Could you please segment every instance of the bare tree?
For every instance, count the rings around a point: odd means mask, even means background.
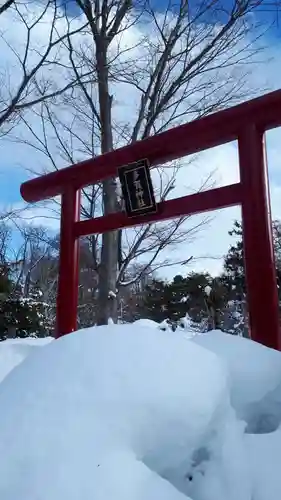
[[[6,0],[8,1],[4,2],[2,6],[0,6],[0,15],[4,13],[5,11],[9,9],[14,2],[16,0]]]
[[[9,225],[0,219],[0,264],[4,264],[7,262],[8,258],[8,254],[11,238],[11,228],[8,226]]]
[[[55,323],[57,282],[58,274],[58,256],[59,244],[58,237],[52,234],[44,227],[25,224],[21,220],[17,227],[19,234],[21,243],[14,247],[14,256],[10,250],[10,257],[13,257],[14,266],[13,264],[11,275],[13,283],[13,289],[15,293],[20,295],[23,299],[32,300],[42,305],[46,322],[45,327],[47,331],[53,330]]]
[[[14,126],[23,110],[28,108],[45,99],[54,98],[75,85],[76,79],[69,76],[66,84],[58,85],[58,81],[53,78],[50,69],[55,69],[57,61],[61,59],[61,51],[64,40],[71,39],[73,35],[83,31],[83,26],[74,19],[70,22],[65,23],[65,11],[57,0],[48,0],[44,2],[33,4],[16,0],[7,0],[0,8],[0,40],[5,50],[5,55],[9,60],[9,64],[2,66],[0,70],[0,133],[5,134]],[[45,35],[40,36],[41,30]],[[17,30],[21,32],[17,37]]]
[[[247,81],[251,67],[249,64],[260,50],[259,38],[261,33],[251,13],[261,5],[261,0],[237,0],[230,4],[223,0],[179,1],[175,8],[173,0],[166,2],[166,6],[160,14],[149,0],[106,0],[100,1],[76,0],[81,12],[83,22],[88,23],[84,42],[76,43],[75,37],[68,36],[64,43],[69,55],[69,66],[79,86],[64,94],[60,102],[62,111],[45,102],[35,112],[41,123],[41,132],[34,128],[26,117],[25,123],[33,139],[26,137],[21,139],[28,144],[32,141],[33,146],[47,157],[52,168],[110,151],[115,147],[142,139],[185,121],[200,117],[254,94],[258,89],[249,88]],[[99,276],[98,299],[98,324],[106,323],[109,317],[117,318],[117,302],[111,299],[117,288],[128,284],[127,271],[133,260],[140,261],[145,256],[141,273],[148,267],[154,269],[161,265],[170,265],[172,260],[158,257],[168,248],[193,236],[198,228],[184,226],[186,217],[171,223],[158,225],[152,224],[130,231],[115,231],[91,238],[92,255]],[[88,217],[116,212],[121,209],[118,183],[116,179],[108,179],[100,184],[84,190],[83,216]],[[166,199],[174,187],[180,163],[176,163],[168,168],[159,165],[158,188],[158,199]],[[83,75],[92,73],[91,81]],[[187,255],[181,262],[189,260]]]

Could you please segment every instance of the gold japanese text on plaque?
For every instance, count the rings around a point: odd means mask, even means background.
[[[157,210],[151,178],[148,160],[145,159],[120,168],[118,173],[122,189],[126,212],[129,217],[133,217],[156,212]]]

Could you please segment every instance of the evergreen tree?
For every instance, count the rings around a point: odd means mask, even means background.
[[[231,245],[224,259],[224,272],[222,276],[222,279],[225,285],[228,289],[229,295],[237,299],[242,300],[246,291],[245,277],[244,260],[243,242],[242,233],[242,226],[240,222],[236,221],[235,220],[233,228],[229,233],[230,236],[234,236],[236,239],[235,243]]]
[[[228,301],[227,306],[223,311],[223,323],[225,331],[237,335],[248,336],[248,319],[246,295],[246,285],[244,260],[242,226],[241,222],[235,221],[233,229],[228,233],[236,238],[236,242],[231,245],[224,260],[224,270],[221,279],[228,291]],[[273,221],[272,229],[273,233],[273,238],[276,266],[277,283],[280,283],[281,275],[281,226],[280,221]],[[281,290],[278,286],[279,300],[281,300]]]
[[[12,289],[12,284],[10,279],[9,278],[9,269],[7,265],[5,264],[0,264],[0,302],[6,298],[10,293]]]
[[[187,288],[187,279],[180,275],[176,275],[173,279],[173,281],[167,285],[168,290],[169,300],[166,308],[168,313],[167,317],[174,323],[178,322],[181,318],[185,316],[187,311],[187,305],[190,299],[190,297]]]
[[[228,233],[232,236],[236,236],[236,242],[232,245],[230,247],[224,261],[224,272],[222,276],[222,280],[227,287],[229,292],[230,299],[240,300],[244,300],[246,292],[246,285],[245,274],[243,245],[242,226],[241,222],[235,221],[233,229]],[[275,256],[276,270],[277,280],[279,285],[281,278],[281,225],[280,221],[273,221],[272,229],[273,235],[273,241]],[[279,286],[279,298],[281,301],[281,290]]]
[[[235,221],[234,226],[229,234],[236,238],[235,243],[231,245],[224,261],[224,270],[221,276],[214,278],[209,274],[192,272],[185,277],[177,274],[170,283],[160,280],[154,280],[152,284],[146,287],[142,308],[140,312],[140,317],[148,318],[161,323],[165,318],[175,324],[191,324],[202,331],[219,328],[226,332],[237,335],[248,336],[248,326],[244,264],[242,232],[241,222]],[[278,220],[273,222],[273,232],[277,279],[281,281],[281,224]],[[281,288],[279,288],[279,296],[281,293]]]
[[[158,280],[154,279],[152,283],[146,287],[142,308],[141,316],[153,320],[157,322],[161,322],[168,317],[167,312],[169,300],[168,299],[169,295],[168,286],[166,282],[162,280]]]
[[[11,272],[11,267],[6,264],[0,266],[0,340],[19,337],[23,338],[29,336],[42,337],[50,334],[46,320],[46,309],[49,307],[40,300],[40,290],[34,290],[28,298],[23,297],[21,286],[15,284],[10,276]]]
[[[186,304],[186,309],[190,317],[194,322],[198,324],[205,321],[208,315],[205,301],[204,290],[206,286],[210,286],[212,282],[212,278],[209,273],[201,273],[193,272],[188,274],[186,278],[186,292],[188,295],[188,300]]]
[[[148,318],[158,322],[168,319],[173,324],[177,324],[188,315],[191,322],[199,328],[204,324],[201,328],[208,329],[221,326],[220,310],[225,303],[226,299],[225,288],[219,279],[214,279],[207,273],[197,273],[193,272],[185,277],[178,275],[170,283],[158,280],[154,280],[152,284],[146,288],[146,291],[142,313],[142,317]],[[208,285],[211,289],[210,297],[206,295],[205,290]]]
[[[273,223],[273,241],[275,256],[276,274],[277,278],[278,292],[279,296],[279,300],[281,303],[281,221],[277,220],[276,219]]]

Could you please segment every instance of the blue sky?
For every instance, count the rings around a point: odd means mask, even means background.
[[[1,205],[4,206],[20,202],[21,200],[19,189],[21,183],[26,180],[27,176],[26,172],[19,167],[17,169],[15,164],[11,161],[10,163],[6,162],[3,166],[3,160],[0,164],[0,195]]]
[[[0,169],[0,207],[5,207],[22,202],[20,195],[20,184],[30,176],[25,168],[40,169],[42,159],[36,152],[21,145],[12,143],[2,137],[1,142]],[[183,251],[203,257],[198,260],[198,269],[205,268],[215,273],[219,267],[218,257],[225,253],[229,244],[227,232],[231,227],[232,222],[239,214],[239,208],[217,213],[213,223],[188,250]],[[266,58],[268,62],[257,67],[254,72],[253,78],[266,84],[268,91],[281,87],[281,76],[280,72],[281,62],[281,15],[280,24],[275,23],[268,32],[264,41],[267,46]],[[281,217],[281,208],[278,201],[281,195],[281,168],[280,164],[281,152],[281,132],[279,129],[267,134],[269,165],[269,175],[272,194],[272,208],[274,217]],[[215,152],[210,152],[210,156],[206,158],[206,162],[218,169],[217,185],[224,185],[233,181],[238,171],[238,166],[236,145],[232,144]],[[258,15],[262,21],[273,22],[276,13],[260,11]],[[171,268],[166,276],[170,277],[179,270]],[[163,6],[163,0],[154,0],[159,7]],[[177,195],[181,196],[181,184],[179,180],[179,187]],[[208,241],[208,254],[206,254],[206,241]],[[232,166],[226,166],[228,162]],[[201,163],[198,169],[202,168]]]
[[[256,17],[262,21],[271,24],[275,23],[275,29],[280,30],[281,28],[281,17],[279,19],[280,23],[278,26],[278,12],[280,17],[281,15],[281,7],[273,4],[278,2],[273,0],[262,0],[260,7],[256,11]],[[174,0],[172,3],[171,0],[151,0],[150,3],[152,5],[159,11],[164,10],[169,5],[173,4],[173,5],[176,10],[176,6],[180,4],[180,0]],[[231,9],[233,5],[236,0],[222,0],[221,5],[222,3],[226,10]],[[190,2],[193,3],[195,7],[202,4],[202,0],[198,0],[198,2]],[[274,32],[271,32],[272,36],[275,36]]]

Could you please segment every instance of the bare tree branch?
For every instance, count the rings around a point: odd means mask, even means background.
[[[1,6],[0,7],[0,15],[4,13],[4,12],[10,8],[15,1],[16,0],[8,0]]]
[[[162,12],[158,13],[151,0],[111,0],[76,0],[81,12],[84,37],[78,40],[76,31],[70,29],[71,19],[67,18],[67,33],[60,42],[68,53],[68,63],[54,59],[58,67],[71,72],[71,87],[67,81],[62,95],[57,94],[55,107],[51,100],[35,110],[41,121],[39,138],[25,118],[29,138],[24,138],[25,143],[33,142],[49,161],[46,168],[59,168],[67,162],[74,163],[89,155],[93,156],[107,152],[118,146],[140,140],[182,122],[201,117],[259,92],[260,88],[250,88],[248,84],[251,65],[261,53],[261,28],[252,15],[262,4],[262,0],[235,0],[230,3],[219,0],[204,0],[194,3],[187,0],[179,0],[175,9],[172,1],[166,2]],[[99,322],[105,322],[109,316],[116,317],[113,301],[108,300],[109,292],[132,284],[150,269],[156,269],[173,264],[173,260],[166,257],[172,248],[184,241],[190,241],[209,222],[208,217],[193,226],[185,225],[190,218],[182,217],[175,221],[157,225],[151,224],[132,230],[96,235],[88,239],[94,268],[99,277],[98,298],[100,315]],[[109,179],[101,184],[83,190],[82,217],[93,217],[121,210],[122,206],[116,179]],[[160,200],[166,199],[177,186],[178,165],[159,166],[156,192]],[[140,271],[133,278],[127,279],[132,263],[141,263]],[[206,189],[211,177],[202,181],[201,189]]]
[[[20,53],[17,48],[12,45],[2,32],[0,36],[17,60],[18,70],[22,72],[18,83],[14,89],[8,88],[8,93],[9,97],[2,92],[0,96],[0,128],[18,117],[20,112],[45,100],[57,97],[73,87],[77,83],[75,78],[56,89],[52,89],[51,83],[46,80],[42,87],[36,79],[36,75],[42,70],[55,63],[56,54],[54,50],[59,48],[65,40],[82,32],[88,24],[80,25],[75,29],[71,29],[69,24],[67,32],[60,34],[57,25],[62,20],[62,14],[61,9],[58,5],[57,0],[49,0],[41,9],[37,6],[38,15],[32,16],[27,6],[15,1],[6,3],[0,10],[0,14],[10,8],[13,12],[15,16],[15,22],[20,22],[25,29],[24,53]],[[32,35],[34,30],[43,23],[44,25],[47,14],[52,16],[48,38],[45,48],[41,52],[33,46]],[[50,62],[48,58],[53,54],[53,58]],[[35,62],[31,64],[32,56]]]

